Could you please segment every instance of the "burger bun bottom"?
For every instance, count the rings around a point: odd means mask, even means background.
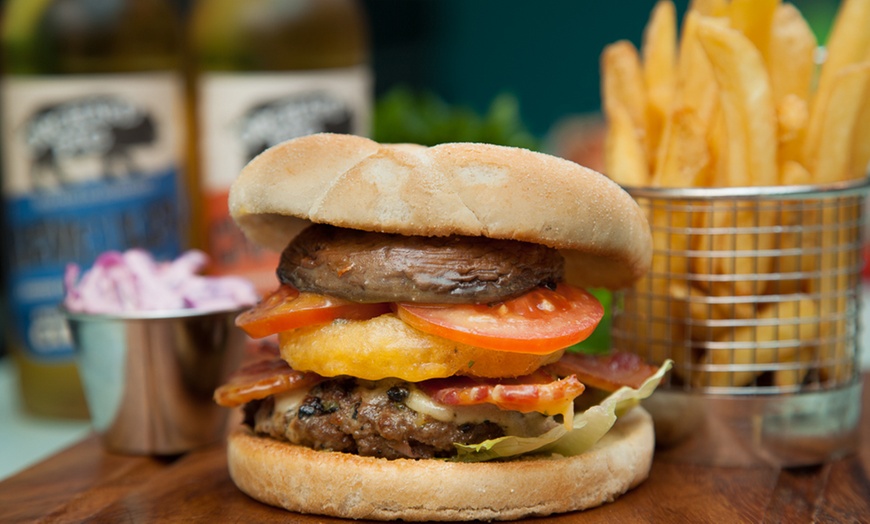
[[[254,435],[246,426],[235,430],[228,437],[228,465],[231,479],[244,493],[261,502],[296,512],[354,519],[424,521],[506,520],[588,509],[611,501],[648,478],[654,447],[654,431],[651,417],[642,407],[636,407],[616,421],[616,425],[590,450],[578,456],[529,457],[507,461],[469,463],[438,460],[386,459],[312,449]]]

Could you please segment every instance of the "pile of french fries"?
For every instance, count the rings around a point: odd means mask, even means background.
[[[794,5],[778,0],[693,0],[680,23],[672,0],[659,0],[652,12],[639,49],[626,40],[605,47],[601,59],[603,112],[606,118],[605,173],[626,188],[663,188],[827,185],[866,177],[870,160],[870,0],[842,0],[828,41],[821,48],[810,26]],[[762,378],[773,386],[798,388],[807,381],[847,381],[855,371],[852,318],[860,252],[860,223],[864,214],[860,197],[839,204],[768,206],[748,198],[729,205],[716,202],[646,206],[656,249],[651,273],[626,297],[616,330],[642,335],[652,360],[675,359],[674,372],[686,383],[701,387],[757,386]]]

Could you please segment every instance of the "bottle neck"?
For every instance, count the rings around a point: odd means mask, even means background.
[[[179,14],[171,4],[165,0],[14,0],[8,5],[4,23],[3,55],[5,70],[11,74],[56,75],[146,71],[178,69],[183,38]]]

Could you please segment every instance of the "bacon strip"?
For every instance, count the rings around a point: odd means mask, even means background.
[[[417,384],[421,389],[435,401],[445,405],[456,406],[468,406],[488,403],[505,410],[511,410],[525,413],[538,412],[550,415],[565,412],[569,404],[584,391],[585,387],[575,376],[569,376],[562,379],[554,379],[551,375],[539,371],[531,375],[510,380],[484,379],[457,376],[441,379],[432,379]]]
[[[607,355],[591,355],[579,353],[567,353],[558,361],[543,367],[545,371],[557,376],[565,376],[574,375],[582,382],[588,386],[612,392],[624,386],[628,386],[637,389],[651,376],[659,369],[647,364],[642,358],[632,353],[624,352],[614,352]]]
[[[324,379],[319,375],[309,372],[302,372],[294,370],[280,357],[275,356],[258,361],[243,367],[231,375],[227,383],[217,388],[214,394],[214,399],[217,404],[226,407],[237,407],[253,400],[265,398],[272,395],[303,388],[310,388]]]

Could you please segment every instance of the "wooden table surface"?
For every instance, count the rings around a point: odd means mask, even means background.
[[[224,445],[215,445],[172,459],[115,455],[104,451],[97,436],[91,437],[0,483],[0,523],[21,522],[286,522],[319,523],[344,521],[312,516],[297,515],[258,503],[237,490],[227,475]],[[636,522],[749,522],[753,523],[774,522],[870,522],[870,389],[866,374],[862,410],[860,450],[854,455],[819,466],[782,470],[770,467],[730,468],[690,465],[671,458],[666,450],[657,452],[648,480],[613,503],[583,512],[532,520],[537,524]]]

